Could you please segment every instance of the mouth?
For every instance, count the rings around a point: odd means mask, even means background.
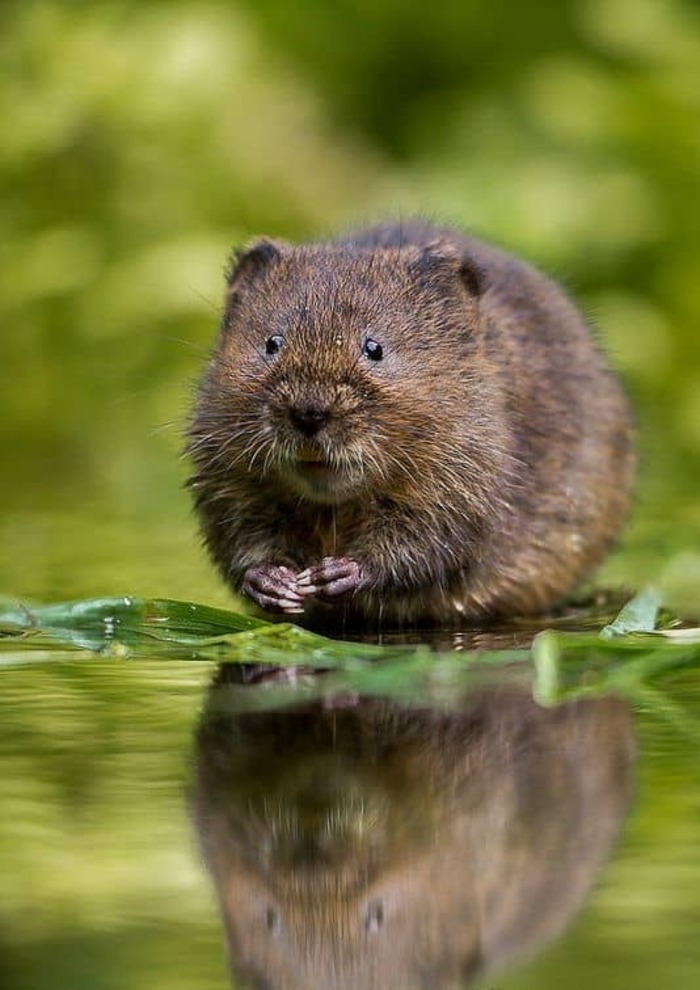
[[[336,502],[345,497],[349,479],[345,471],[329,459],[316,447],[305,445],[298,449],[294,458],[290,464],[291,472],[289,479],[305,497],[322,502]]]
[[[315,474],[323,472],[329,472],[332,470],[330,462],[315,448],[305,446],[300,448],[297,454],[296,463],[297,469],[305,473]]]

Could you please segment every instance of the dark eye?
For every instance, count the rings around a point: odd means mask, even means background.
[[[376,361],[380,361],[383,356],[383,348],[379,343],[369,338],[365,342],[363,348],[363,354],[371,360]]]
[[[280,335],[273,335],[266,340],[266,354],[271,355],[276,354],[280,349],[284,342],[284,337]]]

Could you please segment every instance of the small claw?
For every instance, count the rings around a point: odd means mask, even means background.
[[[304,597],[311,596],[317,593],[319,589],[316,585],[309,583],[297,588],[299,594]]]
[[[296,614],[303,613],[303,607],[297,603],[288,600],[275,598],[270,596],[260,595],[253,596],[248,593],[248,596],[260,607],[268,611],[278,612],[286,614]]]
[[[303,612],[303,601],[296,599],[283,598],[278,600],[278,604],[281,609],[287,612]]]

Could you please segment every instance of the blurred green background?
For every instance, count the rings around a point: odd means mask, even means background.
[[[123,592],[228,601],[199,546],[186,492],[181,436],[192,388],[215,334],[224,263],[232,246],[262,232],[295,240],[382,218],[420,213],[460,225],[521,252],[564,281],[596,323],[636,402],[642,441],[641,477],[634,524],[602,578],[639,583],[663,573],[698,576],[700,434],[700,11],[692,0],[465,1],[412,6],[392,0],[238,0],[234,2],[5,2],[0,13],[0,168],[3,186],[1,238],[0,592],[46,600]]]

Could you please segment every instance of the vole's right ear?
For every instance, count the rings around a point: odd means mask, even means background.
[[[254,283],[259,276],[280,262],[286,251],[287,245],[282,242],[277,242],[267,239],[262,239],[245,249],[234,250],[226,274],[227,290],[228,298],[232,297],[243,283],[250,284]]]

